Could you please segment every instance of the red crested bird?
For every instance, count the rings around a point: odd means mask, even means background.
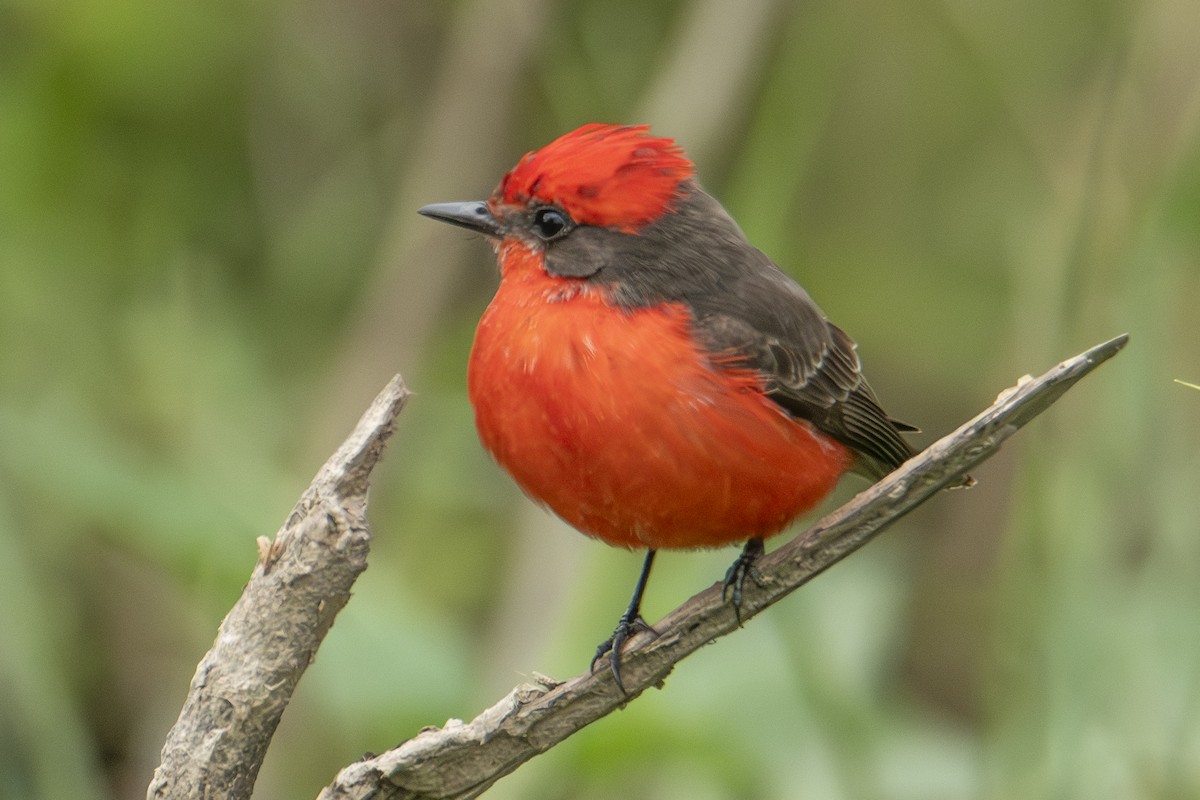
[[[478,326],[468,366],[468,390],[482,444],[527,494],[585,534],[612,545],[647,552],[635,592],[613,635],[598,648],[592,667],[606,654],[619,687],[621,646],[634,631],[650,628],[640,616],[640,603],[657,549],[709,548],[746,542],[723,583],[739,616],[743,585],[768,538],[822,500],[848,470],[879,480],[915,453],[900,434],[914,429],[887,416],[863,376],[854,340],[833,324],[800,286],[750,243],[724,208],[697,184],[692,163],[673,140],[651,136],[648,127],[588,124],[523,157],[486,201],[432,204],[419,213],[483,234],[493,243],[499,261],[500,285]]]

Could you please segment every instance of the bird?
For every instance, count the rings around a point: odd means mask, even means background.
[[[916,453],[902,434],[917,430],[888,416],[864,376],[855,341],[831,321],[799,284],[752,244],[722,205],[699,185],[694,165],[676,140],[654,135],[646,125],[586,124],[523,156],[486,200],[427,204],[418,213],[483,235],[495,249],[500,284],[478,323],[468,362],[467,387],[481,444],[526,494],[590,538],[645,554],[631,602],[592,660],[592,669],[605,658],[622,693],[621,648],[634,633],[653,630],[641,616],[642,599],[657,551],[715,548],[744,542],[743,550],[724,576],[723,590],[740,623],[743,587],[764,549],[764,541],[816,506],[848,471],[878,481]]]

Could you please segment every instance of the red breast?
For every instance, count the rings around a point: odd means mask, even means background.
[[[516,243],[501,248],[504,265],[501,286],[478,326],[469,366],[468,386],[482,443],[529,496],[544,504],[582,532],[616,546],[651,549],[713,547],[774,534],[822,499],[853,462],[848,448],[787,413],[763,394],[762,378],[753,371],[722,367],[694,339],[690,310],[672,302],[633,310],[614,306],[597,286],[547,275],[540,255]]]

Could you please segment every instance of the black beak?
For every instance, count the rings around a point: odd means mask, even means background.
[[[491,213],[486,203],[480,201],[429,204],[419,209],[418,213],[427,217],[462,227],[489,236],[498,237],[502,235],[501,225]]]

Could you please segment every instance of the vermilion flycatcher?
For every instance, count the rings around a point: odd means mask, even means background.
[[[853,339],[831,323],[803,289],[749,242],[728,213],[695,181],[693,165],[672,139],[651,137],[647,127],[589,124],[523,157],[486,201],[428,205],[419,213],[483,234],[491,240],[499,258],[500,286],[479,324],[469,362],[468,387],[482,444],[525,492],[582,532],[617,547],[648,550],[633,598],[594,662],[607,653],[619,686],[621,645],[635,630],[647,628],[638,611],[656,550],[716,547],[745,540],[745,548],[724,579],[735,608],[764,541],[822,500],[849,469],[878,480],[914,454],[899,432],[913,429],[889,418],[864,379]]]

